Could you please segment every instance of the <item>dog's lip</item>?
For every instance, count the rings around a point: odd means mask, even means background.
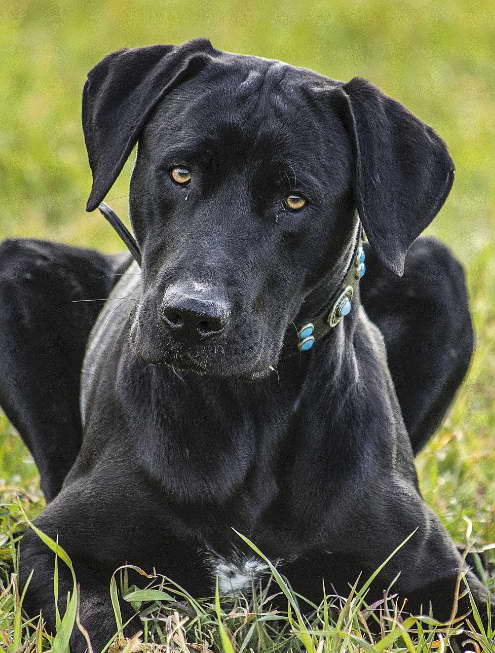
[[[188,372],[192,372],[200,374],[208,374],[208,368],[196,360],[189,352],[185,352],[179,361],[178,359],[173,360],[164,358],[156,361],[153,361],[152,364],[161,365],[172,368],[174,370]],[[184,363],[184,360],[190,361],[193,364]]]
[[[250,377],[255,380],[262,379],[268,377],[272,372],[276,372],[276,368],[272,365],[271,365],[259,370],[254,371],[250,375]]]
[[[237,376],[255,380],[265,378],[272,372],[276,371],[275,367],[276,363],[260,365],[261,352],[259,352],[255,359],[251,361],[253,365],[237,374],[223,374],[205,362],[198,360],[190,351],[182,351],[179,356],[177,351],[175,351],[175,356],[169,356],[165,353],[156,357],[147,357],[136,343],[134,338],[130,337],[129,340],[130,347],[134,354],[146,365],[151,365],[159,367],[166,367],[171,369],[175,372],[188,372],[200,375],[211,375],[216,376],[220,373],[221,376]]]
[[[215,372],[206,365],[198,361],[188,352],[184,352],[180,360],[163,358],[155,360],[146,360],[140,354],[140,358],[148,365],[154,365],[160,367],[165,367],[170,369],[176,373],[180,372],[191,373],[202,376],[209,375],[215,375]],[[255,380],[263,379],[269,376],[271,373],[276,372],[276,368],[272,365],[266,365],[262,367],[257,367],[253,369],[245,371],[238,376],[248,379]],[[185,360],[189,360],[192,364],[185,363]]]
[[[197,360],[195,358],[192,354],[188,352],[184,352],[183,357],[192,364],[183,366],[180,364],[179,366],[181,369],[195,371],[200,371],[204,372],[207,371],[207,367],[204,364]]]

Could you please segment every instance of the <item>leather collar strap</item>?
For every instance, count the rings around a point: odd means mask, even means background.
[[[366,273],[365,254],[363,247],[363,229],[361,223],[358,219],[353,237],[354,243],[351,256],[345,272],[331,300],[325,307],[312,321],[308,322],[300,327],[297,334],[298,338],[297,349],[302,352],[311,349],[316,341],[321,339],[332,329],[339,324],[352,309],[352,300],[360,279]]]
[[[106,204],[102,202],[99,204],[98,209],[111,225],[126,245],[134,259],[138,264],[141,267],[142,258],[140,249],[134,237],[113,210]]]
[[[354,241],[351,257],[344,274],[331,300],[317,316],[299,328],[297,334],[297,349],[301,352],[310,350],[316,341],[321,339],[333,328],[338,325],[351,310],[352,306],[352,299],[359,280],[365,273],[365,253],[362,245],[363,235],[363,227],[358,219],[353,237]],[[103,215],[115,230],[126,245],[135,261],[141,266],[141,253],[138,245],[134,237],[122,222],[115,212],[106,204],[102,202],[98,208]]]

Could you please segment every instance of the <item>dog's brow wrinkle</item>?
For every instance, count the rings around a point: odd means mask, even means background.
[[[268,64],[262,73],[257,70],[251,70],[239,87],[244,97],[244,104],[247,108],[247,102],[248,98],[252,98],[248,111],[253,115],[257,115],[260,111],[264,114],[271,111],[270,109],[277,100],[277,94],[273,92],[276,87],[280,85],[286,74],[289,68],[285,63],[274,61]]]
[[[283,169],[283,173],[285,178],[286,178],[290,188],[295,188],[297,185],[297,176],[294,168],[290,162],[284,160]],[[292,177],[288,174],[287,169],[288,169],[292,176]]]
[[[242,91],[255,92],[262,86],[263,82],[263,77],[258,70],[251,69],[241,84],[240,83],[239,90]]]

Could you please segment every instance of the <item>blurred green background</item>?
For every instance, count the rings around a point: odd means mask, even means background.
[[[419,461],[420,477],[425,496],[454,535],[459,538],[465,528],[464,516],[473,520],[479,543],[495,542],[495,404],[495,244],[495,178],[492,165],[495,148],[495,8],[493,0],[444,0],[435,4],[424,0],[351,0],[319,1],[233,0],[221,2],[145,0],[136,4],[125,0],[33,0],[4,1],[0,10],[0,236],[37,236],[116,252],[122,245],[98,213],[85,214],[84,207],[91,183],[80,125],[80,95],[87,71],[111,50],[155,43],[176,43],[198,36],[207,36],[217,48],[284,60],[345,81],[356,75],[366,77],[434,127],[448,144],[458,172],[452,193],[431,231],[450,244],[467,269],[478,338],[476,355],[469,378],[444,426]],[[36,473],[12,428],[4,420],[0,436],[0,483],[22,487],[37,494]],[[127,211],[128,165],[106,200],[124,217]]]

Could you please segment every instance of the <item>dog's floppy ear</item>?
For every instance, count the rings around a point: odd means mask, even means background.
[[[384,265],[398,275],[403,274],[406,253],[411,244],[433,219],[443,204],[452,186],[454,174],[454,165],[443,142],[430,127],[419,120],[400,104],[363,79],[355,78],[341,87],[344,93],[344,109],[348,126],[352,134],[355,154],[355,193],[357,209],[370,243]]]
[[[131,49],[125,49],[109,54],[89,72],[83,93],[82,121],[89,162],[93,176],[93,183],[86,210],[93,211],[103,199],[117,177],[155,106],[167,92],[187,76],[195,74],[215,51],[207,39],[196,39],[179,46],[160,45]]]

